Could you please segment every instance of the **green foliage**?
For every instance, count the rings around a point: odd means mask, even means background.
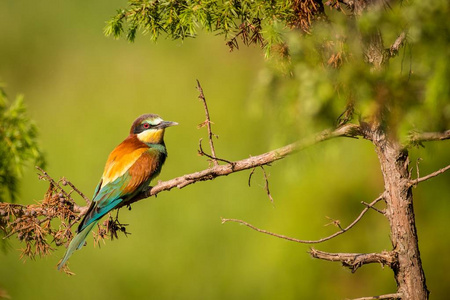
[[[254,1],[250,0],[240,1],[203,1],[199,0],[189,1],[167,0],[154,1],[142,0],[130,0],[128,8],[118,10],[116,15],[110,20],[105,28],[105,34],[117,38],[124,34],[129,41],[134,42],[137,31],[150,35],[151,40],[155,41],[163,34],[173,39],[182,39],[195,37],[200,29],[222,35],[229,39],[227,43],[230,49],[238,48],[238,42],[236,36],[240,38],[244,44],[260,44],[268,53],[273,45],[280,42],[280,28],[279,23],[292,27],[300,27],[306,31],[310,23],[318,13],[318,8],[314,5],[314,1],[308,1],[307,5],[299,6],[294,5],[297,1]]]
[[[449,10],[448,1],[440,0],[432,4],[419,2],[397,3],[388,8],[377,8],[355,19],[350,19],[337,11],[326,11],[330,23],[315,23],[310,35],[302,36],[292,31],[284,35],[284,41],[289,55],[282,69],[277,55],[272,56],[273,63],[268,65],[266,75],[259,83],[259,92],[255,93],[255,101],[262,101],[273,111],[282,111],[271,116],[278,125],[275,131],[277,139],[292,139],[296,136],[338,124],[349,110],[354,111],[357,120],[370,121],[379,118],[390,131],[401,139],[406,139],[412,130],[427,131],[442,131],[450,128],[450,89],[448,83],[450,73],[449,54],[450,25],[447,21]],[[365,57],[365,37],[372,37],[378,33],[381,35],[384,47],[383,54],[389,62],[377,70]],[[397,53],[391,53],[390,48],[402,32],[407,32],[406,37]]]
[[[435,1],[433,5],[420,2],[403,2],[393,3],[388,7],[382,5],[372,7],[356,17],[352,17],[352,9],[339,6],[338,2],[330,1],[326,3],[332,10],[325,10],[320,1],[153,1],[134,0],[129,2],[129,7],[118,12],[105,29],[106,35],[112,35],[117,38],[125,34],[128,40],[134,41],[139,30],[155,41],[163,34],[173,39],[182,39],[195,36],[200,29],[224,35],[231,50],[239,47],[239,41],[246,45],[260,44],[270,61],[253,96],[257,105],[267,105],[271,111],[278,112],[269,116],[279,127],[274,127],[277,138],[282,140],[350,120],[354,111],[360,120],[369,121],[378,118],[395,134],[403,138],[412,130],[444,130],[450,126],[450,90],[447,83],[450,72],[448,38],[450,29],[447,20],[449,6],[446,0]],[[377,69],[374,63],[369,63],[366,52],[369,44],[377,34],[381,35],[383,66]],[[402,32],[407,32],[406,38],[395,51],[389,50]],[[326,20],[329,22],[313,22],[318,20]]]
[[[0,202],[10,201],[14,202],[17,196],[18,186],[18,182],[22,175],[24,166],[30,162],[42,167],[44,164],[44,158],[37,142],[37,130],[36,126],[27,115],[22,96],[18,96],[12,104],[8,105],[8,101],[5,92],[0,87],[0,141]]]

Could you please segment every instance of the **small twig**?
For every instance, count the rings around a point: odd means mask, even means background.
[[[206,98],[205,98],[203,90],[200,84],[199,80],[197,80],[197,88],[200,93],[201,94],[197,97],[203,102],[206,118],[206,119],[203,123],[198,126],[200,127],[207,126],[209,142],[211,150],[212,157],[214,165],[217,166],[218,164],[217,157],[216,159],[216,154],[213,142],[213,137],[214,135],[217,139],[217,135],[213,134],[212,130],[211,129],[211,123],[209,112],[207,105]]]
[[[264,187],[266,191],[268,197],[272,204],[274,203],[274,200],[270,192],[269,187],[269,183],[267,174],[263,166],[260,166],[263,172],[265,181],[265,185]]]
[[[415,178],[420,178],[420,173],[419,164],[422,159],[423,158],[418,158],[416,162],[416,171],[417,177]]]
[[[202,137],[199,141],[199,147],[198,154],[201,156],[205,156],[209,158],[214,161],[221,161],[227,163],[231,165],[235,164],[234,163],[230,161],[216,157],[214,157],[204,152],[202,146]]]
[[[415,179],[410,181],[410,186],[414,186],[421,182],[428,180],[441,174],[450,169],[450,165],[447,166],[436,171],[430,174],[420,178]]]
[[[374,210],[383,215],[385,215],[385,212],[380,210],[373,206],[372,206],[369,204],[363,201],[361,201],[361,204],[365,205],[365,206]]]
[[[357,269],[366,264],[375,263],[381,263],[384,267],[384,265],[391,266],[397,262],[397,257],[395,252],[390,252],[384,251],[380,253],[332,253],[321,251],[311,248],[309,254],[314,258],[320,259],[328,261],[336,261],[341,262],[344,267],[348,267],[354,273]]]
[[[370,203],[368,207],[364,208],[360,214],[351,224],[337,232],[329,236],[316,240],[302,240],[275,233],[262,229],[256,227],[242,220],[237,219],[233,219],[221,218],[222,224],[229,222],[234,222],[242,224],[258,232],[270,235],[279,238],[294,242],[306,244],[315,244],[324,242],[333,238],[346,232],[359,222],[364,215],[369,209],[372,206],[383,199],[384,199],[384,194],[383,194]]]
[[[91,204],[91,200],[87,197],[77,188],[69,181],[64,177],[62,179],[62,185],[68,185],[75,191],[85,200],[87,205],[89,206]]]
[[[251,179],[253,174],[254,174],[256,167],[252,168],[252,169],[249,175],[248,181],[248,185],[250,188],[251,184]]]
[[[36,165],[36,169],[38,169],[42,174],[43,175],[39,175],[40,179],[44,179],[48,181],[62,193],[65,197],[65,198],[70,200],[73,202],[74,202],[73,200],[67,192],[62,188],[60,186],[48,173],[41,168],[37,166]]]
[[[340,223],[340,220],[334,219],[327,216],[326,217],[327,219],[331,221],[331,222],[324,225],[325,226],[333,225],[333,226],[337,227],[342,230],[345,230],[342,227]]]
[[[383,299],[387,300],[392,299],[402,299],[402,294],[400,293],[394,293],[390,294],[386,294],[384,295],[374,296],[365,297],[350,299],[353,300],[370,300]]]

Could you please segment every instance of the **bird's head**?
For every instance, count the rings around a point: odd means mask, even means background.
[[[165,128],[176,125],[179,123],[169,121],[165,121],[157,115],[153,114],[146,114],[141,116],[134,121],[129,134],[135,134],[140,141],[144,143],[151,144],[159,144],[163,142]]]

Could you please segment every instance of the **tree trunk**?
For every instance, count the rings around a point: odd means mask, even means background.
[[[421,260],[418,244],[418,238],[415,223],[415,217],[413,207],[413,198],[410,181],[409,162],[408,152],[402,148],[399,142],[395,139],[390,139],[382,128],[379,127],[375,129],[371,129],[370,138],[375,146],[376,151],[379,159],[384,180],[385,189],[386,215],[390,224],[390,233],[393,249],[397,255],[398,263],[392,266],[397,284],[398,292],[402,294],[402,299],[428,299],[429,293],[426,286],[426,282]]]

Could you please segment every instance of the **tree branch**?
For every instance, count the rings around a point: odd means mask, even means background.
[[[210,155],[203,151],[202,142],[203,139],[201,137],[199,140],[199,147],[198,154],[201,156],[205,156],[209,158],[216,163],[217,163],[217,161],[221,161],[232,165],[233,163],[233,162],[223,159],[213,156]],[[218,164],[214,164],[216,165]]]
[[[222,223],[230,222],[234,222],[239,223],[248,227],[258,232],[270,235],[279,238],[294,242],[305,244],[315,244],[324,242],[346,232],[359,222],[366,212],[374,205],[378,202],[384,199],[384,194],[377,198],[365,207],[360,214],[351,224],[344,228],[339,227],[341,230],[329,236],[322,238],[318,240],[302,240],[275,233],[262,229],[256,227],[244,221],[236,219],[221,218]]]
[[[295,152],[317,143],[337,137],[355,137],[360,135],[359,125],[353,124],[347,124],[334,130],[325,130],[316,136],[292,143],[280,148],[255,156],[237,161],[224,165],[216,165],[207,169],[178,177],[168,181],[160,182],[156,185],[142,192],[127,202],[122,204],[118,208],[158,194],[163,191],[168,191],[176,187],[180,189],[197,182],[211,180],[217,177],[229,175],[229,174],[257,167],[267,165],[273,162],[281,159]]]
[[[388,294],[376,296],[364,297],[352,299],[353,300],[369,300],[384,299],[388,299],[386,300],[393,299],[402,299],[403,295],[400,293],[391,293],[393,294]]]
[[[436,171],[430,174],[423,177],[418,178],[414,180],[410,180],[410,186],[414,186],[421,182],[428,180],[441,174],[450,169],[450,165],[447,166]]]
[[[397,258],[395,252],[391,251],[391,252],[384,251],[380,253],[332,253],[320,251],[313,248],[311,248],[309,254],[314,258],[330,261],[337,261],[341,262],[344,267],[348,267],[353,273],[360,267],[366,264],[375,263],[379,263],[385,266],[385,265],[390,266],[397,263]]]
[[[450,139],[450,130],[447,130],[443,132],[421,132],[423,133],[416,132],[412,132],[410,133],[409,142],[410,145],[416,145],[423,146],[422,142],[435,141],[440,141]]]

